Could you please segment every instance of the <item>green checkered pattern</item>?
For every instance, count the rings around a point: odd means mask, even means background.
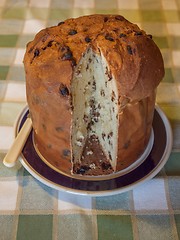
[[[127,240],[180,240],[180,0],[64,0],[0,0],[0,240],[53,240],[57,239],[70,240]],[[61,192],[46,186],[35,179],[18,163],[14,168],[8,169],[2,163],[4,157],[13,141],[13,128],[16,118],[26,104],[25,85],[25,76],[22,62],[26,43],[33,39],[36,32],[45,27],[55,25],[64,19],[95,13],[112,13],[124,15],[129,20],[136,23],[148,33],[152,34],[154,40],[160,48],[164,59],[166,74],[157,91],[157,101],[169,119],[173,130],[173,150],[167,163],[156,177],[130,191],[112,196],[102,197],[79,196]]]

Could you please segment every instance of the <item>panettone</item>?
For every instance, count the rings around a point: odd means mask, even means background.
[[[38,152],[44,160],[54,168],[66,174],[93,175],[99,175],[108,174],[119,171],[131,165],[142,154],[148,143],[150,137],[155,103],[156,89],[164,74],[164,68],[161,53],[149,34],[148,35],[136,25],[131,23],[119,15],[89,15],[60,22],[57,26],[47,28],[39,32],[33,41],[28,44],[24,60],[26,80],[27,99],[34,129],[34,144]]]

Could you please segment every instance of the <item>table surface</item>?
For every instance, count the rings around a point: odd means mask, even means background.
[[[138,240],[171,240],[180,239],[180,76],[180,0],[90,0],[86,1],[80,0],[0,0],[0,7],[0,234],[0,239],[5,240],[17,239],[22,240],[78,239],[87,240],[133,239]],[[22,62],[26,43],[33,39],[36,32],[45,27],[55,25],[64,19],[95,13],[112,13],[124,15],[129,20],[136,23],[148,33],[153,35],[154,40],[161,50],[164,59],[166,75],[157,90],[157,102],[168,118],[172,127],[173,137],[173,149],[167,162],[161,171],[152,179],[139,185],[134,189],[116,195],[96,197],[75,195],[48,187],[31,176],[19,163],[13,168],[8,169],[2,164],[3,159],[14,139],[14,126],[15,120],[26,104],[25,85],[25,76]]]

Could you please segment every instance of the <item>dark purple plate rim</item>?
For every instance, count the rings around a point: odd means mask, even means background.
[[[110,179],[100,181],[94,180],[82,180],[69,177],[58,172],[54,170],[44,163],[38,155],[35,150],[32,139],[32,132],[31,132],[23,149],[20,160],[25,169],[34,177],[38,180],[46,185],[55,189],[72,193],[84,195],[102,196],[115,194],[127,191],[132,189],[141,183],[154,177],[163,167],[167,161],[171,152],[172,148],[172,131],[168,120],[162,110],[157,106],[154,113],[153,125],[154,137],[154,143],[151,151],[143,163],[136,168],[127,174]],[[22,112],[19,117],[17,121],[15,129],[16,133],[20,130],[26,119],[29,112],[27,106]]]

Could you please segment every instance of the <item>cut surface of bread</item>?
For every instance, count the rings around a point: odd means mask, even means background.
[[[84,171],[83,167],[77,167],[83,165],[87,169],[85,166],[89,166],[89,171],[93,171],[97,167],[102,169],[102,163],[105,161],[108,167],[110,168],[116,169],[117,155],[118,133],[118,92],[115,80],[111,74],[106,61],[101,52],[98,54],[94,52],[90,47],[85,53],[76,68],[72,81],[71,88],[73,112],[72,121],[72,143],[73,165],[75,163],[74,172]]]

